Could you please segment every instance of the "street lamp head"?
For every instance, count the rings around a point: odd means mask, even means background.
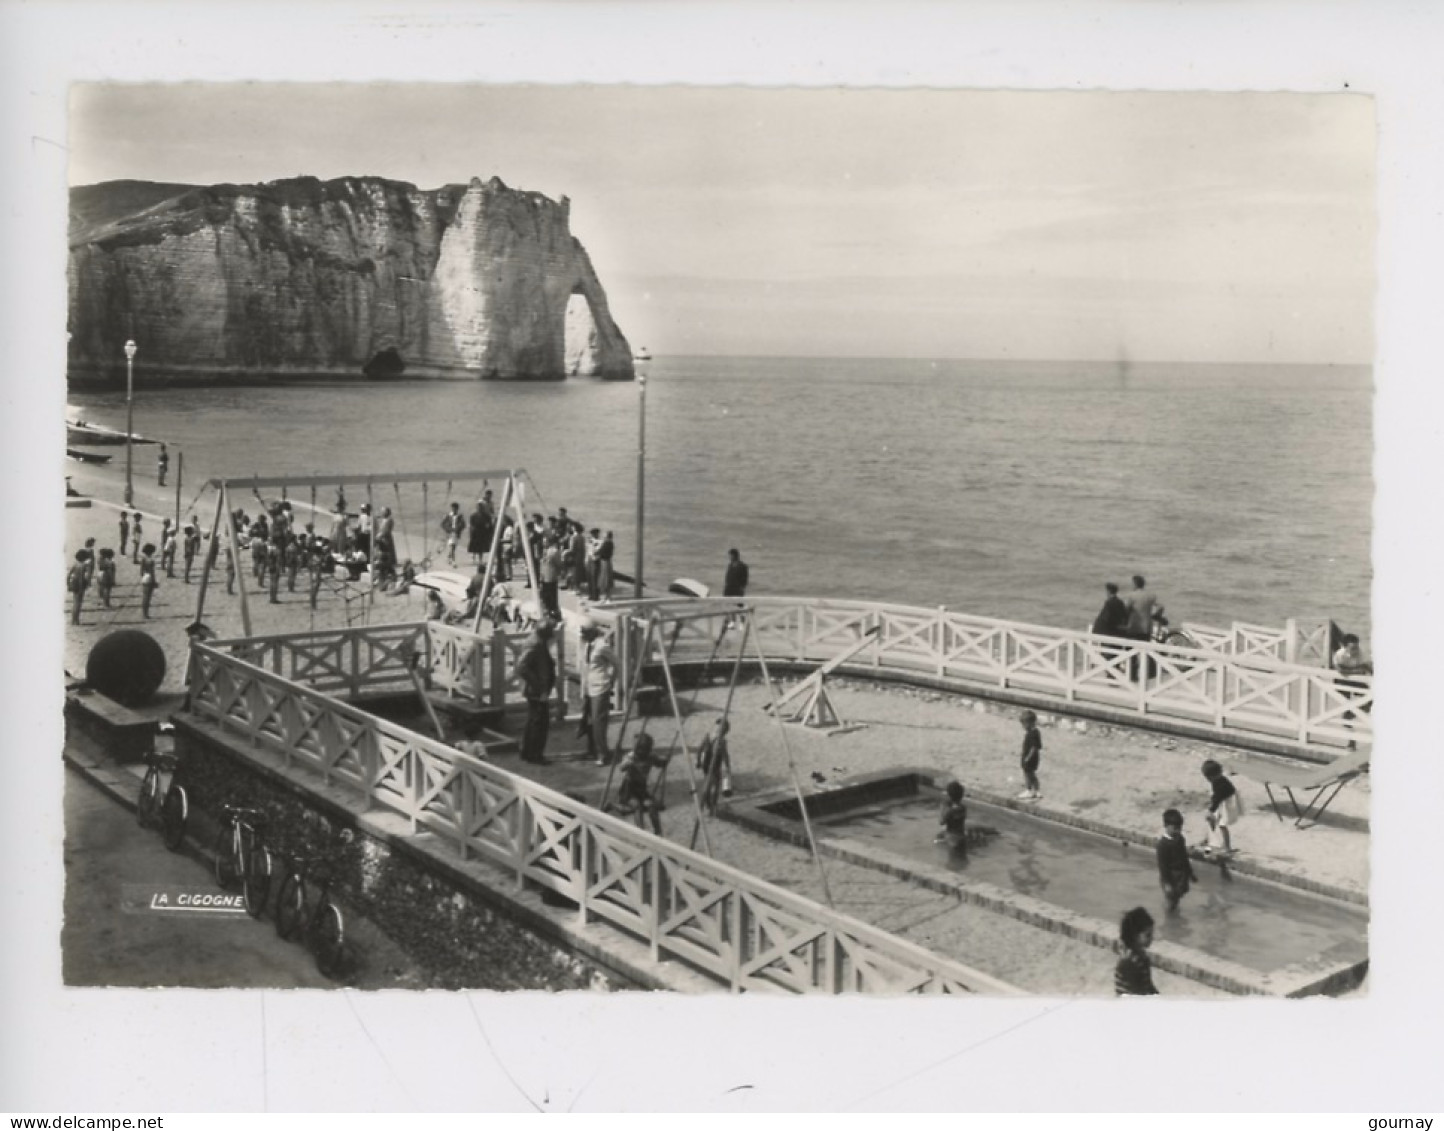
[[[137,344],[132,340],[126,340],[124,347],[124,352],[127,360],[132,360],[135,356],[137,352]]]

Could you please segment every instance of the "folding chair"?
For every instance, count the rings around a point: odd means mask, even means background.
[[[1237,755],[1229,768],[1263,784],[1280,822],[1284,819],[1279,807],[1279,799],[1273,794],[1272,786],[1277,785],[1289,799],[1296,817],[1294,824],[1299,829],[1316,823],[1341,790],[1351,781],[1368,771],[1372,751],[1352,751],[1325,766],[1305,767],[1290,766],[1243,754]],[[1301,809],[1295,790],[1312,795]]]

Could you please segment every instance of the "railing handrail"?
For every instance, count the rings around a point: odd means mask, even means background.
[[[1254,654],[1235,656],[1205,648],[1191,648],[1123,637],[1107,637],[1089,632],[988,617],[957,611],[946,606],[930,607],[851,599],[769,595],[756,597],[732,598],[712,596],[697,598],[648,598],[612,602],[606,609],[612,614],[664,604],[672,608],[685,600],[688,606],[725,608],[743,603],[762,608],[785,606],[874,610],[880,613],[889,612],[907,616],[939,615],[972,624],[1035,634],[1050,634],[1069,640],[1107,641],[1110,646],[1144,649],[1156,649],[1185,654],[1246,661],[1246,666],[1309,674],[1332,673],[1331,668],[1300,664]],[[1216,631],[1231,635],[1233,629]]]
[[[895,960],[910,962],[917,974],[930,978],[945,977],[969,988],[980,987],[992,992],[1017,993],[1016,987],[856,919],[721,862],[712,859],[580,803],[555,790],[468,755],[452,747],[347,704],[213,646],[214,642],[196,642],[191,645],[202,661],[223,669],[237,670],[248,679],[273,686],[286,695],[321,703],[322,707],[361,725],[362,729],[400,742],[406,749],[448,761],[452,765],[515,791],[519,800],[542,803],[577,820],[579,825],[601,831],[696,875],[707,876],[808,921],[868,943]],[[393,800],[391,793],[372,782],[362,790],[368,800],[415,818]],[[201,716],[213,718],[225,726],[229,717],[223,712],[209,712],[194,697],[187,709]],[[486,851],[489,846],[478,843],[477,850]]]

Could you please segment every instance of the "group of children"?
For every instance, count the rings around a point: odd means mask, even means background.
[[[142,617],[149,620],[154,593],[159,587],[159,573],[162,569],[168,578],[176,578],[176,555],[183,552],[184,578],[188,584],[202,539],[194,517],[179,531],[169,518],[162,519],[159,549],[154,542],[144,541],[144,517],[142,512],[121,510],[118,525],[120,547],[119,554],[111,547],[96,548],[95,538],[88,538],[83,548],[77,552],[67,576],[67,590],[71,596],[71,624],[79,624],[86,593],[94,586],[103,608],[111,608],[113,595],[117,582],[117,560],[128,555],[140,572]]]
[[[1121,995],[1156,994],[1147,950],[1152,945],[1154,921],[1146,908],[1137,907],[1124,914],[1120,926],[1119,960],[1115,969],[1115,991]],[[1168,808],[1162,815],[1163,830],[1156,843],[1157,867],[1166,910],[1173,914],[1197,878],[1183,833],[1184,817],[1178,809]],[[1217,761],[1210,759],[1202,764],[1202,773],[1211,790],[1205,817],[1208,828],[1202,850],[1204,857],[1234,855],[1230,830],[1242,814],[1239,792]],[[940,830],[935,839],[957,850],[965,850],[969,839],[964,786],[954,780],[947,785],[939,817]],[[1043,744],[1035,712],[1024,710],[1019,717],[1024,731],[1020,761],[1026,785],[1018,799],[1035,800],[1042,796],[1038,775]],[[1216,833],[1220,843],[1216,850],[1212,841]]]

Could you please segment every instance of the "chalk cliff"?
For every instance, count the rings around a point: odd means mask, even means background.
[[[631,348],[609,313],[606,296],[585,250],[569,231],[569,201],[511,189],[495,178],[428,190],[371,176],[326,181],[302,178],[257,185],[196,186],[114,182],[71,190],[69,278],[69,377],[75,383],[124,381],[124,341],[137,341],[136,383],[313,378],[475,377],[492,379],[633,378]]]

